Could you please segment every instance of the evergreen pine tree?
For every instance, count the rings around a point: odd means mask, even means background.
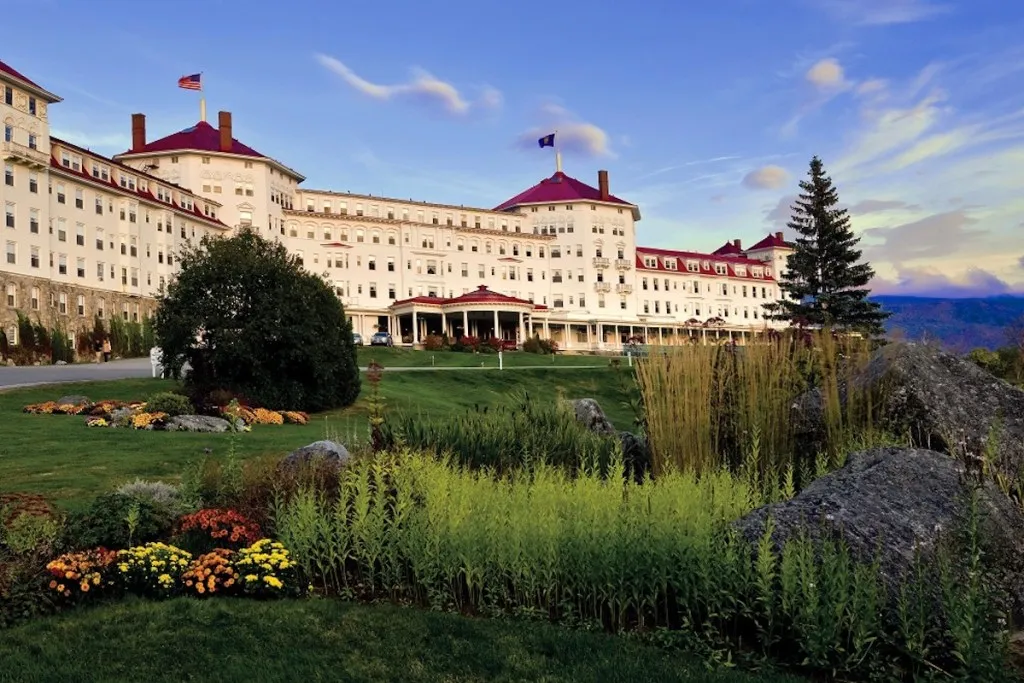
[[[771,319],[878,335],[883,332],[882,324],[890,315],[875,302],[868,300],[869,290],[866,286],[875,274],[869,263],[861,262],[862,252],[856,247],[860,239],[853,234],[846,209],[838,208],[839,197],[819,158],[815,155],[810,162],[809,179],[800,182],[801,194],[792,208],[794,214],[787,226],[798,234],[794,253],[789,256],[787,272],[779,278],[783,296],[781,301],[765,306]]]

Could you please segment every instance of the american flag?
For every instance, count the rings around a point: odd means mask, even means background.
[[[193,74],[179,78],[178,83],[178,87],[191,90],[202,90],[201,79],[201,74]]]

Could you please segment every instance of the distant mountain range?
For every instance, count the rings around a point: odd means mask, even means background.
[[[1006,345],[1008,341],[1007,335],[1010,324],[1024,317],[1024,297],[1004,296],[985,298],[933,298],[883,295],[871,297],[893,314],[887,322],[886,327],[890,335],[902,336],[909,340],[933,340],[952,350],[963,352],[978,347],[994,349]]]

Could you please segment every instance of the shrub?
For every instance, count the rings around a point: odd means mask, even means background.
[[[579,422],[570,406],[562,401],[539,400],[526,393],[516,395],[510,405],[493,408],[477,408],[464,414],[443,419],[425,419],[410,413],[400,413],[387,418],[382,428],[383,448],[393,450],[401,443],[415,449],[440,455],[451,454],[458,463],[473,468],[492,468],[500,472],[543,464],[553,465],[575,471],[586,465],[596,466],[603,472],[619,453],[621,447],[618,440],[594,434]]]
[[[115,490],[118,495],[138,500],[144,500],[152,502],[157,507],[166,509],[174,514],[180,511],[182,504],[178,487],[161,481],[150,481],[137,479],[133,482],[124,484]]]
[[[126,590],[140,595],[163,597],[171,595],[180,587],[179,580],[191,563],[192,555],[186,551],[171,545],[154,542],[118,551],[116,561],[118,581]]]
[[[188,569],[180,578],[186,595],[211,596],[219,593],[223,594],[231,592],[236,588],[239,577],[237,569],[231,564],[236,552],[228,549],[219,548],[200,556],[192,562]]]
[[[0,328],[0,358],[5,359],[10,356],[10,348],[8,339],[5,331]]]
[[[557,351],[557,344],[550,340],[541,338],[536,335],[524,341],[521,348],[525,352],[544,355],[551,355]]]
[[[253,404],[316,412],[352,404],[359,394],[360,382],[350,324],[333,289],[319,276],[307,272],[283,245],[265,239],[248,229],[229,239],[205,237],[197,247],[186,246],[179,257],[179,272],[158,300],[155,329],[167,368],[176,374],[187,360],[192,370],[183,379],[190,395],[197,401],[217,388],[244,394]]]
[[[446,336],[432,334],[427,336],[423,341],[424,350],[431,351],[436,351],[447,350],[449,347],[449,343]]]
[[[97,497],[85,510],[69,513],[65,534],[66,544],[75,549],[100,546],[109,547],[125,547],[134,542],[148,542],[167,536],[171,531],[178,512],[173,506],[160,505],[153,500],[141,499],[112,492]],[[135,520],[130,524],[129,519]]]
[[[233,549],[253,544],[262,537],[259,526],[235,510],[208,508],[182,517],[178,522],[177,533],[181,544],[196,552],[208,552],[218,547]]]
[[[84,551],[67,553],[58,557],[47,564],[46,569],[50,576],[48,587],[62,601],[78,601],[90,594],[95,595],[110,583],[108,569],[117,557],[117,553],[101,547]]]
[[[194,414],[195,410],[190,400],[185,396],[171,392],[160,392],[149,397],[146,401],[146,411],[150,413],[164,413],[169,416],[174,416]]]
[[[61,524],[54,517],[22,513],[0,529],[0,542],[8,551],[17,555],[25,555],[41,549],[48,549],[53,548],[57,541],[61,530]]]
[[[465,335],[458,340],[462,351],[469,352],[477,352],[480,350],[481,342],[478,337],[467,335]]]
[[[297,577],[296,566],[289,556],[289,552],[282,543],[264,539],[239,551],[235,563],[241,589],[245,594],[260,597],[282,597],[298,595],[302,592]]]

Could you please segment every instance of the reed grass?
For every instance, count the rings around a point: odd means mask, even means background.
[[[870,343],[865,340],[821,333],[776,335],[742,347],[690,345],[671,347],[638,362],[636,375],[644,409],[645,426],[655,475],[677,469],[699,473],[725,467],[744,473],[768,491],[777,489],[788,478],[799,483],[841,463],[851,439],[863,441],[875,431],[871,411],[877,400],[872,391],[853,379],[869,360]],[[794,404],[797,400],[821,425],[812,442],[802,443],[797,439],[800,425],[794,418]]]

